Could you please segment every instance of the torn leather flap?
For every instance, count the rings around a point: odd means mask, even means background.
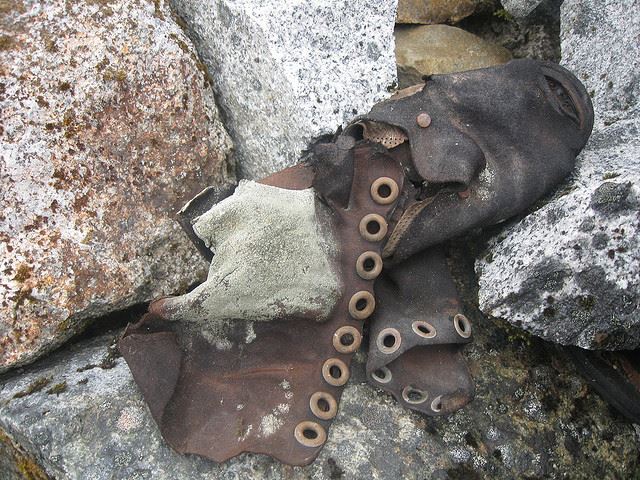
[[[241,317],[216,320],[217,332],[199,330],[193,326],[207,324],[202,318],[203,306],[211,298],[190,296],[190,302],[181,302],[179,297],[160,299],[150,305],[150,311],[138,324],[128,327],[118,345],[165,439],[177,452],[198,454],[220,462],[244,452],[263,453],[291,465],[306,465],[313,461],[326,441],[329,427],[337,412],[341,394],[348,379],[351,359],[361,342],[363,324],[375,308],[373,282],[382,270],[381,249],[387,234],[387,220],[395,206],[404,179],[399,165],[378,147],[365,143],[353,147],[353,180],[346,186],[349,199],[345,209],[334,205],[318,222],[318,228],[331,228],[338,243],[337,271],[341,272],[339,296],[328,317],[322,321],[288,315],[277,315],[266,321],[249,321]],[[284,171],[283,183],[288,186],[308,188],[310,168]],[[269,251],[269,262],[280,262],[278,255],[291,255],[286,249],[281,252]],[[322,190],[316,192],[316,203],[328,206]],[[268,179],[267,185],[279,186],[276,174]],[[233,280],[231,275],[220,277],[222,284]],[[318,302],[310,290],[309,302]],[[196,323],[189,315],[199,316]]]
[[[371,383],[391,393],[402,404],[409,408],[431,415],[442,415],[452,413],[472,400],[474,392],[473,383],[460,349],[471,340],[471,324],[461,310],[460,302],[441,248],[434,248],[415,256],[409,261],[396,266],[385,272],[376,284],[378,307],[371,321],[367,374]]]

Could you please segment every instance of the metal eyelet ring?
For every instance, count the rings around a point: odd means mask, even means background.
[[[427,392],[425,392],[417,388],[410,385],[405,387],[402,391],[402,397],[404,401],[410,404],[414,404],[415,405],[424,403],[427,400],[428,396]]]
[[[324,444],[327,437],[325,429],[322,426],[315,422],[309,421],[302,421],[294,428],[294,435],[297,441],[304,446],[311,447],[318,447]]]
[[[373,312],[375,308],[375,298],[369,291],[358,291],[350,298],[348,309],[350,314],[354,319],[363,320],[369,317]]]
[[[342,386],[349,380],[349,369],[345,363],[341,360],[336,358],[331,358],[326,360],[322,368],[322,374],[325,381],[331,385],[336,386]]]
[[[402,340],[401,336],[398,330],[394,328],[385,328],[379,332],[376,341],[377,346],[380,351],[385,354],[391,354],[397,351],[400,347]]]
[[[463,338],[469,338],[471,335],[471,324],[467,317],[462,314],[455,314],[453,321],[456,332]]]
[[[317,417],[324,420],[329,420],[335,417],[337,413],[338,407],[336,400],[332,395],[326,392],[318,391],[313,394],[310,399],[310,408],[313,414]]]
[[[362,341],[362,336],[358,329],[352,326],[343,326],[336,330],[333,336],[333,345],[337,352],[348,354],[357,351]]]
[[[388,368],[383,366],[376,370],[371,373],[372,378],[378,382],[384,384],[389,383],[392,379],[392,373]]]
[[[436,329],[429,323],[425,321],[418,320],[412,323],[412,329],[418,336],[429,339],[436,337],[437,333]]]
[[[359,256],[356,262],[356,270],[361,279],[370,280],[377,278],[381,272],[383,264],[382,259],[379,254],[373,251],[366,251]]]
[[[387,177],[380,177],[372,183],[370,191],[372,199],[377,203],[381,205],[387,205],[393,203],[398,198],[399,192],[399,188],[397,182],[391,178]]]
[[[436,412],[440,412],[442,409],[442,395],[439,395],[433,399],[430,406],[432,411]]]
[[[386,220],[381,216],[377,214],[366,214],[361,220],[359,224],[359,231],[361,235],[365,240],[373,242],[381,241],[386,236],[388,228]]]

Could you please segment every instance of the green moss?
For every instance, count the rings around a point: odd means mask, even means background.
[[[175,34],[171,33],[169,37],[176,42],[176,43],[184,53],[189,54],[191,53],[189,48],[187,44]]]
[[[619,176],[620,176],[620,174],[615,172],[607,172],[603,175],[602,179],[605,180],[607,180],[615,178]]]
[[[14,394],[13,398],[21,398],[32,394],[41,391],[45,387],[51,383],[51,377],[40,377],[34,381],[25,389]]]
[[[513,16],[505,9],[503,8],[496,10],[493,14],[494,16],[504,21],[509,22],[513,22],[514,20]]]
[[[25,480],[50,480],[50,478],[45,472],[42,467],[38,464],[33,456],[25,452],[23,448],[16,444],[10,436],[0,428],[0,454],[4,455],[5,459],[8,458],[16,472]]]
[[[161,0],[153,0],[154,6],[154,16],[162,20],[164,20],[164,16],[161,9]]]
[[[124,82],[127,78],[126,72],[121,69],[115,69],[110,67],[105,70],[103,74],[103,80],[106,82],[111,81]]]
[[[14,277],[15,282],[23,283],[28,279],[30,278],[32,272],[32,268],[29,265],[25,264],[20,264],[17,269],[16,274]]]
[[[51,395],[54,394],[57,396],[61,393],[65,392],[67,389],[67,382],[65,381],[55,385],[46,391],[46,393]]]
[[[73,326],[73,322],[71,322],[70,318],[66,318],[59,323],[56,328],[56,332],[59,333],[65,332],[67,331]]]

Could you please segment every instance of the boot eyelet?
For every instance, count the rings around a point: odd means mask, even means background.
[[[362,336],[358,330],[358,329],[352,326],[343,326],[336,330],[333,336],[333,347],[340,353],[344,353],[346,354],[356,352],[362,342]]]
[[[391,354],[396,352],[400,348],[402,341],[401,335],[397,329],[393,328],[385,328],[379,332],[376,340],[376,344],[380,352],[387,354]]]
[[[399,188],[397,182],[391,178],[387,177],[380,177],[372,183],[370,192],[373,200],[380,205],[387,205],[393,203],[398,198],[399,192]]]
[[[429,323],[425,321],[418,320],[412,323],[412,329],[418,336],[429,339],[436,337],[437,333],[436,329]]]
[[[336,416],[338,408],[335,398],[330,393],[320,391],[313,394],[310,399],[310,408],[313,414],[317,417],[324,420],[330,420]]]
[[[402,391],[402,397],[404,401],[410,404],[416,405],[424,403],[428,397],[428,393],[413,386],[410,385],[405,387]]]
[[[379,383],[385,384],[390,382],[392,379],[392,373],[389,368],[383,366],[376,370],[371,373],[371,377]]]
[[[369,280],[377,278],[381,272],[383,264],[382,259],[378,253],[371,251],[366,251],[359,256],[356,262],[356,269],[357,273],[362,279]]]
[[[467,317],[462,314],[455,314],[453,321],[456,332],[463,338],[470,338],[472,330],[471,328],[471,324]]]
[[[371,242],[378,242],[384,239],[387,233],[388,227],[386,220],[381,215],[375,214],[366,214],[361,220],[359,224],[359,232],[364,239]]]
[[[375,308],[375,298],[369,291],[358,291],[350,298],[348,309],[350,314],[354,319],[363,320],[369,317],[373,312]]]
[[[333,386],[342,386],[349,380],[349,368],[342,360],[335,358],[331,358],[326,360],[322,368],[322,374],[325,381]]]
[[[327,438],[325,429],[322,426],[315,422],[309,421],[302,421],[294,428],[294,435],[297,441],[304,446],[311,447],[318,447],[324,444]]]

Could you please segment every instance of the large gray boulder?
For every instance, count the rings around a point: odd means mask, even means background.
[[[170,215],[204,185],[228,181],[231,142],[219,118],[213,93],[193,48],[164,3],[123,0],[104,2],[67,2],[60,0],[0,2],[0,371],[31,361],[61,344],[94,319],[162,295],[182,291],[206,275],[206,266]]]
[[[289,1],[277,0],[171,0],[178,14],[183,19],[201,57],[209,69],[236,148],[240,177],[257,179],[297,163],[303,150],[314,137],[333,132],[359,114],[366,113],[373,104],[389,96],[396,84],[396,73],[393,36],[396,0],[350,1],[328,0]]]
[[[575,174],[543,207],[506,230],[490,242],[487,255],[477,264],[480,286],[480,306],[486,313],[507,319],[513,324],[551,341],[593,349],[630,349],[640,347],[640,225],[638,221],[640,208],[640,42],[639,0],[591,2],[580,0],[566,0],[562,6],[562,63],[584,82],[593,100],[596,116],[593,135],[580,157]]]
[[[443,418],[426,417],[400,407],[391,397],[366,383],[363,354],[356,355],[350,382],[345,389],[338,415],[329,432],[329,440],[317,460],[309,467],[287,467],[265,456],[244,454],[220,465],[192,455],[185,456],[175,453],[164,443],[123,359],[119,357],[114,347],[118,332],[73,345],[24,370],[0,379],[0,470],[11,472],[27,466],[61,480],[152,479],[184,480],[253,478],[260,479],[435,479],[468,478],[472,479],[632,477],[640,472],[637,454],[640,444],[632,425],[625,422],[600,399],[558,353],[546,350],[544,343],[498,322],[484,319],[473,305],[475,291],[471,260],[456,262],[456,273],[465,303],[465,312],[474,324],[475,341],[464,351],[476,383],[476,399],[457,414]],[[469,245],[460,245],[454,259],[469,249]]]

